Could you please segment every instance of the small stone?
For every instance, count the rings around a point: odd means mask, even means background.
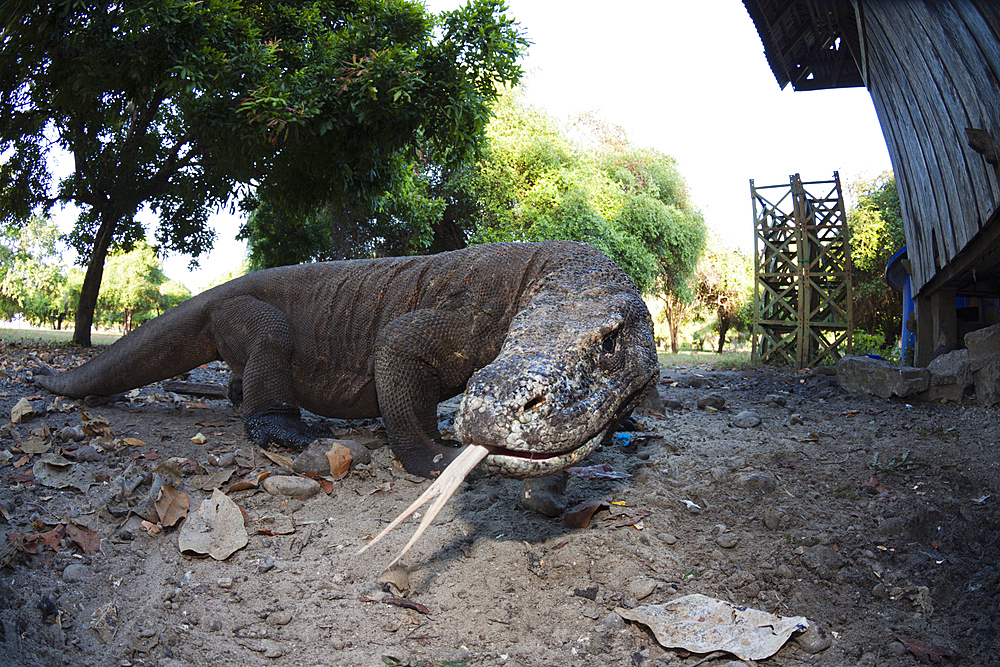
[[[286,625],[291,622],[292,616],[290,612],[286,611],[277,611],[268,615],[266,619],[266,624],[273,627]]]
[[[222,577],[217,580],[217,584],[220,588],[225,589],[230,589],[234,586],[234,581],[232,577]]]
[[[744,481],[744,485],[747,490],[763,495],[769,494],[773,492],[777,489],[777,482],[773,475],[769,473],[754,473],[747,476]]]
[[[697,408],[702,409],[713,408],[717,410],[722,409],[725,405],[725,398],[721,395],[717,393],[708,393],[697,400]]]
[[[770,394],[764,397],[765,404],[772,406],[787,406],[787,400],[784,396],[776,394]]]
[[[750,410],[743,410],[733,420],[733,425],[742,428],[752,428],[761,425],[761,419],[758,414]]]
[[[793,638],[805,652],[815,654],[827,649],[832,645],[832,638],[829,632],[821,626],[811,623],[808,629]]]
[[[519,503],[526,510],[540,513],[552,517],[561,515],[566,510],[566,503],[563,495],[565,491],[568,477],[567,473],[561,472],[556,474],[538,478],[525,479],[522,484],[522,490]]]
[[[780,513],[775,507],[766,507],[764,511],[763,520],[766,528],[773,531],[780,529]]]
[[[276,642],[272,640],[262,640],[261,647],[263,649],[263,653],[266,658],[274,659],[282,657],[284,653],[280,645]]]
[[[74,563],[66,567],[63,571],[62,576],[63,580],[69,583],[73,583],[82,581],[90,575],[90,571],[84,564]]]
[[[329,646],[333,650],[339,651],[344,649],[344,642],[338,637],[334,637],[330,639]]]
[[[664,403],[665,408],[673,410],[679,410],[683,409],[684,405],[679,399],[671,397],[665,400]]]
[[[627,588],[627,592],[630,597],[637,600],[641,600],[650,595],[656,590],[657,581],[648,577],[639,577],[629,582]]]
[[[732,534],[727,533],[720,535],[716,538],[716,542],[720,547],[729,549],[735,547],[738,542],[738,537]]]
[[[397,594],[401,594],[407,592],[410,588],[408,576],[408,568],[402,564],[397,564],[392,567],[383,571],[379,578],[379,582],[392,587]]]
[[[271,475],[265,479],[262,485],[265,491],[273,496],[288,497],[300,500],[306,500],[317,494],[322,489],[316,480],[303,477],[280,475]]]
[[[78,442],[83,440],[86,436],[81,427],[77,426],[68,426],[61,428],[57,435],[58,439],[65,441],[69,441]]]
[[[256,570],[258,574],[267,572],[275,568],[275,562],[273,556],[267,556],[260,562]]]
[[[800,425],[804,424],[802,416],[796,413],[789,416],[788,421],[789,425]]]
[[[86,445],[78,448],[74,453],[75,460],[78,462],[96,462],[102,460],[102,454],[94,445]]]
[[[208,626],[209,631],[214,632],[220,631],[222,629],[222,625],[220,621],[216,619],[213,619]]]
[[[668,533],[662,533],[659,537],[665,544],[670,545],[674,545],[678,540],[678,538],[672,534]]]

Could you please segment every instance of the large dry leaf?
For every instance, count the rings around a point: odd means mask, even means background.
[[[718,600],[699,594],[691,594],[660,605],[646,605],[630,609],[621,608],[616,610],[622,618],[639,622],[650,627],[659,643],[665,648],[681,648],[696,653],[710,653],[716,651],[727,651],[744,660],[762,660],[776,653],[794,632],[805,631],[810,625],[805,617],[784,617]]]
[[[66,524],[65,531],[68,538],[80,547],[83,552],[88,555],[94,555],[100,552],[100,544],[101,538],[97,533],[88,527],[75,524],[71,522]]]
[[[295,462],[289,457],[278,453],[262,450],[263,454],[270,460],[278,465],[291,470]]]
[[[186,516],[190,505],[190,500],[186,493],[177,489],[172,484],[162,484],[157,498],[154,503],[154,507],[160,520],[160,524],[164,527],[170,527]]]
[[[181,528],[178,538],[178,546],[181,551],[211,556],[214,560],[224,560],[237,550],[245,546],[249,541],[242,512],[224,493],[216,488],[211,498],[205,500],[196,512],[188,516]]]
[[[27,398],[21,398],[13,407],[11,410],[11,421],[16,424],[29,420],[36,414],[31,403]]]
[[[85,410],[81,409],[82,428],[85,434],[94,437],[103,437],[109,440],[114,439],[114,433],[106,418],[99,415],[93,416]]]
[[[337,481],[349,473],[353,457],[350,449],[342,445],[334,444],[332,448],[326,452],[326,457],[329,463],[331,474]]]

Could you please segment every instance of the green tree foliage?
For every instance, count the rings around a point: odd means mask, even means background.
[[[19,315],[32,324],[55,323],[58,327],[69,311],[69,305],[66,299],[66,280],[59,262],[57,243],[59,234],[56,225],[41,215],[32,215],[25,226],[6,225],[0,241],[0,315],[6,319]]]
[[[740,314],[752,301],[754,278],[753,258],[737,250],[726,247],[718,236],[712,235],[696,270],[698,305],[717,319],[714,327],[719,336],[716,352],[722,354],[727,334],[731,327],[739,329],[746,325],[741,321]]]
[[[160,268],[160,261],[153,247],[141,241],[130,251],[112,252],[107,261],[104,279],[101,286],[98,308],[102,322],[109,324],[120,324],[123,331],[127,333],[140,324],[155,317],[174,305],[191,296],[191,292],[178,282],[168,279]]]
[[[522,104],[514,90],[497,101],[495,118],[488,128],[489,150],[476,175],[465,187],[478,203],[480,218],[470,225],[472,241],[567,239],[586,241],[616,260],[644,293],[663,292],[688,300],[694,295],[687,288],[707,233],[702,216],[689,200],[687,189],[672,157],[630,144],[620,129],[584,117],[573,128],[564,128],[546,114]]]
[[[107,254],[112,247],[130,248],[146,234],[134,215],[145,204],[160,216],[155,240],[160,249],[199,255],[213,243],[207,215],[252,184],[282,211],[311,211],[330,201],[342,209],[377,210],[382,193],[404,194],[419,143],[441,165],[456,162],[477,150],[497,83],[515,82],[521,74],[516,61],[525,42],[498,0],[477,0],[436,20],[419,3],[405,0],[290,1],[186,0],[125,0],[117,3],[56,0],[46,3],[9,2],[0,7],[3,44],[0,63],[0,221],[25,221],[31,212],[62,201],[84,209],[69,239],[87,266],[76,318],[75,342],[87,345]],[[73,154],[75,169],[50,195],[52,178],[46,158],[55,144]]]
[[[872,335],[881,335],[889,345],[901,332],[902,304],[901,295],[887,286],[884,276],[885,267],[892,255],[906,244],[902,223],[900,204],[893,173],[886,172],[872,179],[858,181],[849,186],[856,203],[847,213],[851,237],[851,254],[853,270],[854,312],[855,326]]]

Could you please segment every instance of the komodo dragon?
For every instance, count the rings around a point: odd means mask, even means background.
[[[509,477],[535,477],[559,471],[586,457],[637,405],[656,378],[658,368],[650,316],[634,285],[614,262],[584,243],[556,242],[487,244],[429,256],[328,262],[276,268],[248,274],[193,297],[123,337],[96,358],[63,374],[35,376],[38,383],[53,393],[74,397],[115,394],[174,376],[213,360],[224,360],[242,385],[241,410],[248,437],[261,444],[270,441],[303,448],[315,438],[301,420],[299,408],[334,418],[384,418],[392,451],[410,473],[433,478],[462,451],[441,441],[436,415],[437,403],[465,391],[454,426],[460,442],[486,445],[491,453],[481,465],[489,472]]]

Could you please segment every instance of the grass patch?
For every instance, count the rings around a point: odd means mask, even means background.
[[[708,365],[721,370],[740,370],[754,368],[749,351],[715,353],[709,352],[695,351],[681,351],[676,354],[668,353],[658,353],[658,359],[661,366],[672,368],[681,368]]]
[[[27,329],[0,327],[0,339],[10,341],[23,340],[50,343],[68,343],[72,338],[73,330]],[[92,344],[111,344],[122,336],[116,333],[100,333],[95,332],[91,333]]]

